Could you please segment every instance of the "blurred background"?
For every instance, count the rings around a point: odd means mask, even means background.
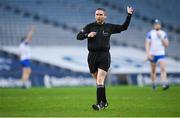
[[[18,48],[20,41],[27,33],[33,24],[36,28],[36,32],[34,33],[31,47],[32,51],[32,73],[29,81],[33,87],[46,87],[71,86],[91,86],[96,84],[89,73],[87,62],[87,40],[81,41],[76,40],[77,33],[88,23],[95,21],[94,16],[95,8],[102,7],[107,10],[107,22],[122,24],[126,17],[126,6],[132,6],[135,10],[128,30],[112,36],[111,39],[111,52],[112,62],[106,83],[110,85],[135,85],[142,86],[150,84],[150,69],[149,62],[145,62],[146,56],[144,46],[145,39],[147,32],[151,30],[153,20],[157,18],[162,22],[163,29],[167,32],[170,44],[166,51],[167,55],[167,67],[168,77],[172,85],[173,84],[180,84],[180,21],[179,23],[180,15],[180,0],[0,0],[0,87],[16,87],[21,86],[21,67],[18,56],[19,52]],[[160,77],[158,73],[158,78]]]

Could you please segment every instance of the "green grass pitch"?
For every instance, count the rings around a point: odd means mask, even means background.
[[[50,116],[54,117],[59,116],[71,116],[69,117],[77,116],[81,117],[85,116],[92,117],[103,116],[101,117],[109,116],[107,117],[134,116],[180,116],[180,86],[172,86],[169,90],[165,91],[161,90],[159,87],[157,91],[152,91],[150,87],[146,87],[142,88],[133,86],[119,86],[115,87],[107,87],[107,95],[109,103],[109,108],[99,111],[94,111],[91,107],[92,104],[95,103],[95,99],[96,87],[69,87],[53,88],[49,89],[45,88],[33,88],[25,90],[18,88],[0,88],[0,116],[38,116],[36,117],[45,116]]]

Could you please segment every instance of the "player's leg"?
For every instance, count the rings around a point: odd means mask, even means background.
[[[29,80],[30,76],[32,71],[30,67],[28,68],[27,69],[27,80]]]
[[[98,110],[105,108],[107,104],[107,102],[105,94],[105,88],[104,83],[107,73],[107,72],[99,68],[98,67],[97,79],[96,83],[97,87],[97,104],[92,105],[93,109]]]
[[[105,70],[98,68],[97,80],[97,84],[100,85],[104,85],[104,82],[107,75],[107,72]]]
[[[164,90],[168,89],[169,87],[168,81],[167,78],[166,65],[166,61],[164,60],[159,60],[159,63],[161,71],[161,76],[162,86]]]
[[[91,51],[88,55],[88,64],[90,72],[93,78],[95,79],[97,85],[97,81],[98,69],[98,62],[96,61],[97,57],[97,54],[95,53],[91,53]],[[101,107],[98,102],[98,97],[99,99],[98,94],[96,94],[97,98],[97,102],[96,100],[97,103],[92,105],[93,109],[96,110],[100,110]]]
[[[27,83],[30,75],[31,73],[31,69],[29,68],[23,68],[22,71],[22,76],[23,88],[26,88],[27,87]]]
[[[101,99],[103,103],[107,103],[106,95],[105,86],[105,80],[107,76],[107,72],[102,69],[98,69],[97,83],[98,86],[102,88],[102,99]]]
[[[25,88],[28,78],[28,72],[27,68],[22,68],[22,76],[23,88]]]
[[[151,73],[152,87],[154,91],[156,88],[156,63],[152,62],[151,63]]]
[[[99,110],[104,108],[108,106],[108,104],[106,98],[105,86],[104,82],[105,84],[105,79],[107,75],[107,72],[110,66],[110,54],[106,52],[104,53],[100,53],[96,59],[98,59],[98,61],[96,62],[98,62],[96,67],[98,67],[97,72],[97,78],[96,82],[97,88],[97,104],[95,104],[92,106],[95,110]]]
[[[28,88],[29,87],[28,82],[28,80],[30,76],[31,72],[30,61],[28,60],[23,60],[22,62],[21,60],[22,70],[22,78],[23,86],[21,87],[26,88]]]
[[[109,106],[108,105],[108,103],[106,97],[106,91],[105,84],[105,80],[107,77],[107,73],[110,67],[111,59],[110,53],[109,52],[106,52],[102,53],[101,57],[101,61],[98,68],[97,84],[97,85],[101,85],[102,89],[102,100],[101,100],[104,104],[105,102],[105,107]]]
[[[93,73],[91,73],[91,74],[94,79],[97,80],[97,76],[98,72],[97,71]]]
[[[90,72],[92,76],[95,80],[97,80],[98,66],[97,65],[96,58],[96,54],[95,53],[91,53],[91,51],[88,55],[88,64]]]
[[[98,104],[102,103],[100,102],[103,101],[105,96],[104,97],[105,91],[104,83],[107,73],[107,72],[103,70],[98,68],[97,77],[96,83],[97,87],[97,104]]]

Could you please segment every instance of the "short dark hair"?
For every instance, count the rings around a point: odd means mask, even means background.
[[[96,11],[98,10],[102,10],[105,14],[106,13],[106,9],[102,8],[97,8]]]

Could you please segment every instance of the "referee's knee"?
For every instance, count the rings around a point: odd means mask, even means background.
[[[104,75],[99,75],[97,78],[97,85],[104,85],[104,83],[106,76]]]
[[[107,72],[101,69],[98,69],[97,78],[97,82],[96,80],[97,85],[104,85],[105,77],[106,79]]]
[[[104,80],[100,79],[97,79],[97,83],[95,84],[100,85],[104,85]]]

